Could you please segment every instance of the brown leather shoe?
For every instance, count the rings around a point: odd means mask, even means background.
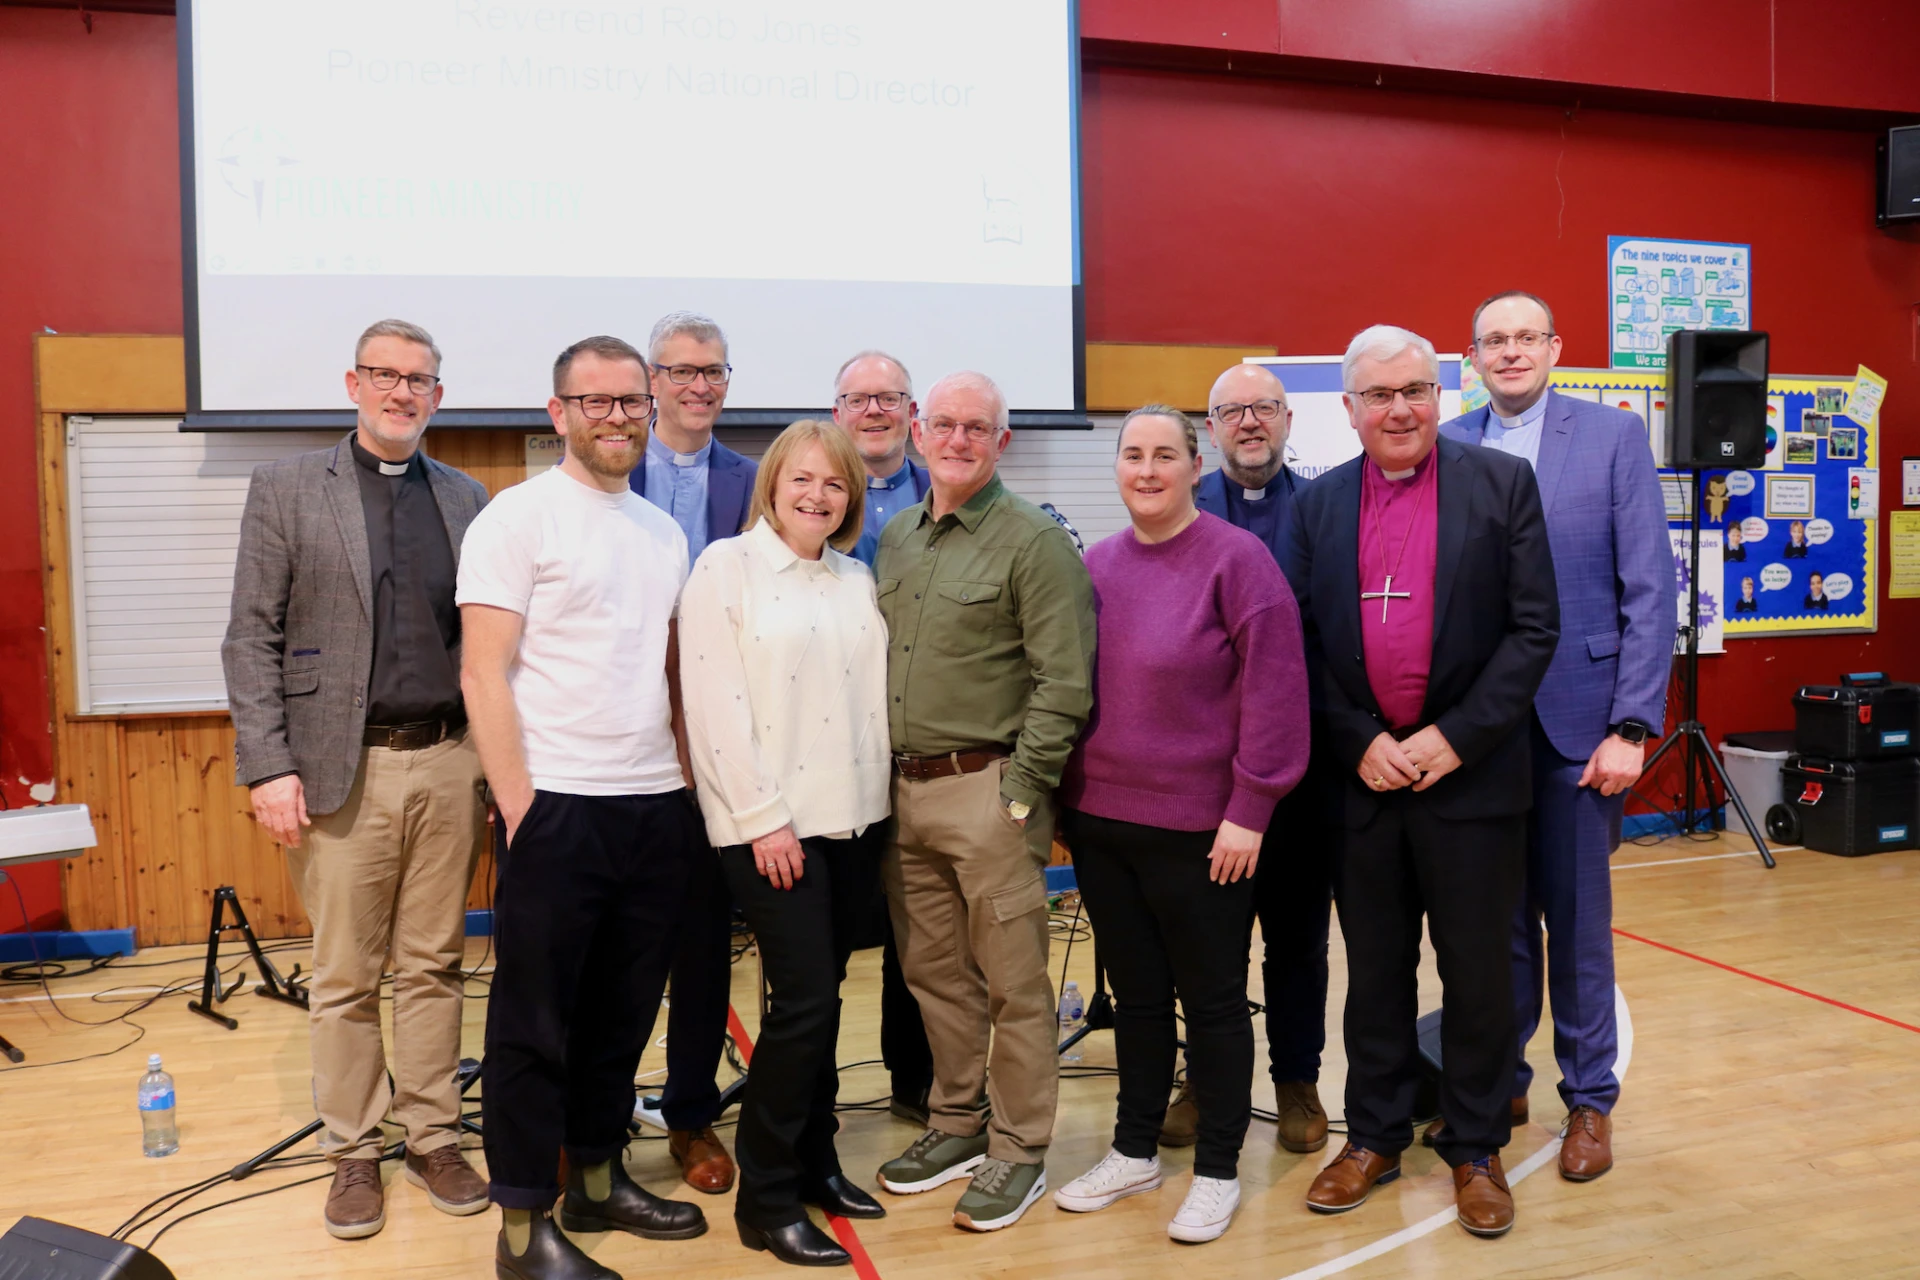
[[[1183,1080],[1168,1107],[1159,1135],[1159,1145],[1174,1148],[1188,1147],[1196,1144],[1199,1113],[1190,1083]]]
[[[1323,1214],[1343,1213],[1364,1203],[1375,1186],[1391,1182],[1400,1175],[1400,1158],[1384,1156],[1359,1147],[1348,1141],[1335,1159],[1321,1170],[1307,1193],[1307,1207]]]
[[[1328,1121],[1314,1082],[1282,1082],[1276,1084],[1277,1141],[1285,1150],[1297,1153],[1309,1153],[1323,1149],[1327,1143]]]
[[[1483,1237],[1498,1237],[1511,1229],[1515,1218],[1514,1203],[1504,1175],[1499,1156],[1495,1154],[1453,1168],[1459,1223],[1467,1232]]]
[[[736,1175],[734,1162],[710,1126],[697,1130],[669,1130],[669,1151],[683,1169],[683,1177],[687,1184],[699,1191],[710,1194],[721,1194],[733,1188]]]
[[[405,1157],[405,1175],[408,1181],[426,1191],[433,1206],[442,1212],[457,1216],[477,1214],[487,1208],[489,1201],[488,1183],[471,1166],[455,1142],[443,1145],[424,1155],[408,1150]]]
[[[1528,1096],[1523,1095],[1511,1099],[1511,1123],[1515,1126],[1525,1125],[1529,1121],[1530,1111]],[[1421,1136],[1423,1145],[1430,1148],[1434,1146],[1436,1137],[1443,1131],[1444,1119],[1434,1119]]]
[[[1592,1180],[1607,1172],[1612,1166],[1610,1116],[1588,1105],[1574,1107],[1569,1115],[1559,1158],[1560,1175],[1569,1181],[1583,1182]]]
[[[361,1239],[378,1233],[384,1227],[384,1194],[378,1160],[343,1158],[337,1162],[323,1215],[326,1229],[332,1236],[341,1239]]]

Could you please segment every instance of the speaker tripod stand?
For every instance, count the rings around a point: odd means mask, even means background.
[[[1714,780],[1718,780],[1767,869],[1777,866],[1762,834],[1733,785],[1697,716],[1699,663],[1699,567],[1702,473],[1694,468],[1689,478],[1691,515],[1687,566],[1689,595],[1688,622],[1678,629],[1684,645],[1681,676],[1684,716],[1647,759],[1641,773],[1649,777],[1659,762],[1677,746],[1681,750],[1685,777],[1682,810],[1668,814],[1686,834],[1692,832],[1700,820],[1711,820]],[[1695,809],[1696,783],[1700,786],[1701,806]]]

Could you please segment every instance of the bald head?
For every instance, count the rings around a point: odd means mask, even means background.
[[[1237,364],[1218,376],[1209,394],[1208,433],[1221,455],[1223,471],[1236,483],[1248,489],[1262,489],[1283,467],[1291,414],[1283,382],[1269,367],[1255,364]]]

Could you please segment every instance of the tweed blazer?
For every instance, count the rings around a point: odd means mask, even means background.
[[[262,464],[253,474],[243,512],[229,625],[221,651],[235,738],[236,781],[244,786],[293,771],[301,777],[309,814],[329,814],[345,803],[358,770],[366,719],[365,700],[372,664],[371,565],[359,480],[348,437],[333,447]],[[465,531],[487,500],[486,490],[472,477],[422,455],[457,567]]]

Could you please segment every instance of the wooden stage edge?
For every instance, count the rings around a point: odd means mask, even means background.
[[[1911,1276],[1920,1253],[1920,1216],[1913,1212],[1920,991],[1910,979],[1920,958],[1920,851],[1849,860],[1789,849],[1771,873],[1735,838],[1623,846],[1613,862],[1618,980],[1632,1041],[1616,1116],[1616,1169],[1584,1186],[1560,1180],[1551,1157],[1562,1115],[1548,1031],[1531,1043],[1533,1123],[1518,1129],[1505,1155],[1520,1214],[1514,1232],[1497,1242],[1469,1238],[1450,1219],[1451,1179],[1430,1150],[1408,1152],[1403,1177],[1356,1212],[1330,1219],[1307,1213],[1301,1196],[1332,1151],[1297,1157],[1277,1148],[1270,1123],[1254,1122],[1242,1156],[1243,1207],[1225,1238],[1197,1248],[1169,1242],[1164,1229],[1189,1184],[1192,1149],[1163,1151],[1166,1186],[1093,1216],[1063,1214],[1044,1198],[1012,1229],[972,1237],[949,1225],[957,1185],[912,1198],[883,1195],[889,1217],[853,1225],[875,1275],[891,1280],[1010,1275],[1158,1279],[1179,1268],[1203,1267],[1211,1280],[1301,1280],[1329,1276],[1652,1276],[1801,1278]],[[106,1233],[149,1199],[231,1167],[312,1117],[304,1017],[243,991],[225,1007],[242,1025],[231,1033],[187,1012],[180,996],[133,1015],[145,1038],[114,1053],[134,1032],[125,1024],[88,1028],[62,1019],[35,986],[0,985],[0,1031],[28,1052],[28,1068],[0,1071],[6,1158],[0,1161],[0,1229],[29,1213]],[[483,1276],[490,1264],[495,1219],[442,1216],[389,1167],[387,1228],[367,1242],[334,1242],[319,1224],[324,1182],[223,1207],[171,1229],[155,1251],[185,1280],[241,1280],[267,1265],[291,1279]],[[656,1135],[633,1143],[628,1165],[653,1190],[700,1202],[714,1229],[690,1243],[583,1237],[594,1257],[629,1277],[774,1277],[781,1265],[741,1249],[729,1228],[730,1200],[687,1190]],[[162,985],[197,978],[198,953],[185,947],[143,952],[137,963],[52,983],[61,1010],[97,1022]],[[883,1099],[888,1086],[878,1058],[878,953],[857,954],[847,983],[839,1061],[845,1104]],[[1057,1187],[1099,1159],[1111,1138],[1112,1077],[1064,1078],[1048,1181]],[[141,1158],[133,1088],[149,1051],[161,1051],[179,1086],[182,1150],[164,1161]],[[839,1148],[848,1176],[873,1189],[873,1170],[917,1135],[882,1109],[843,1112]],[[1336,926],[1322,1097],[1337,1117],[1345,1065],[1338,1031],[1346,977]],[[491,956],[481,938],[470,942],[465,1052],[479,1053]],[[735,968],[734,1003],[748,1035],[757,1034],[757,973],[751,955]],[[216,1187],[187,1208],[312,1176],[311,1168],[262,1174],[244,1187]],[[1088,1038],[1081,1068],[1112,1065],[1111,1034]],[[1074,944],[1068,974],[1090,988],[1092,947]],[[658,1083],[665,1063],[657,1042],[641,1065],[642,1086]],[[1440,991],[1429,961],[1421,975],[1421,1008],[1438,1007]],[[1256,1073],[1255,1106],[1273,1102],[1263,1069]],[[1069,957],[1055,942],[1054,977]]]

